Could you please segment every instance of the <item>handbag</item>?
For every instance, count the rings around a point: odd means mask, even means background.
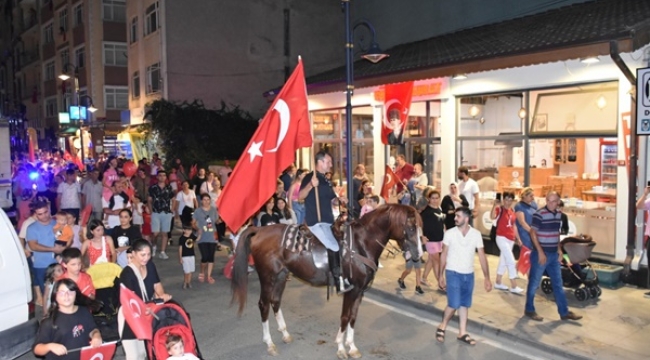
[[[496,241],[497,224],[503,211],[503,207],[501,205],[500,207],[499,215],[495,220],[491,228],[489,236],[490,240],[495,241]]]
[[[106,241],[104,236],[102,236],[102,252],[101,256],[97,258],[94,264],[107,263],[108,261],[106,249]]]

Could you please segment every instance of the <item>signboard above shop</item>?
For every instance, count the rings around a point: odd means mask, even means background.
[[[640,69],[637,69],[637,85],[636,87],[637,111],[636,115],[637,119],[636,135],[650,135],[650,68],[644,68]]]

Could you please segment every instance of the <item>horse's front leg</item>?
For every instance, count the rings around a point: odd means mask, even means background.
[[[275,282],[272,296],[274,297],[272,303],[275,316],[276,320],[278,324],[278,330],[282,333],[283,337],[282,339],[286,344],[290,343],[294,340],[287,330],[287,327],[280,307],[281,303],[282,296],[285,289],[286,283],[286,279],[288,275],[288,271],[285,267],[278,275]]]
[[[338,347],[337,352],[337,357],[340,359],[347,359],[348,357],[345,347],[344,339],[346,331],[350,331],[349,325],[351,310],[354,304],[355,298],[359,295],[357,289],[353,289],[353,290],[344,294],[341,317],[340,326],[336,338],[336,342]]]
[[[349,353],[348,353],[351,358],[360,358],[362,355],[354,343],[354,326],[356,322],[357,313],[363,297],[362,291],[355,299],[350,310],[350,317],[346,333],[347,337],[346,338],[345,345],[349,347]]]

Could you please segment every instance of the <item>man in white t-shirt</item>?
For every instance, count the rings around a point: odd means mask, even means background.
[[[490,279],[489,268],[483,246],[482,234],[468,224],[472,213],[467,207],[458,207],[455,212],[455,227],[445,232],[443,240],[443,248],[441,258],[441,269],[440,286],[446,288],[448,304],[444,312],[443,319],[436,331],[436,338],[438,342],[444,342],[447,325],[457,310],[459,314],[459,333],[457,339],[469,345],[475,345],[476,341],[467,334],[467,327],[468,311],[471,306],[474,286],[474,255],[477,250],[484,277],[484,287],[487,292],[491,292],[492,286]]]
[[[459,180],[458,187],[460,195],[464,195],[467,200],[469,204],[469,208],[471,211],[471,216],[469,224],[471,226],[473,226],[473,221],[478,215],[478,208],[480,204],[479,199],[479,187],[476,181],[468,176],[469,172],[468,167],[462,166],[458,168],[458,176]]]
[[[428,179],[427,175],[423,171],[422,165],[417,162],[414,166],[414,173],[410,180],[410,181],[414,182],[414,189],[416,200],[416,205],[418,201],[419,202],[422,197],[424,189],[428,186]]]

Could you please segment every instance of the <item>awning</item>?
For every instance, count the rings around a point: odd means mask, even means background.
[[[632,0],[598,0],[563,7],[537,14],[468,29],[396,46],[386,51],[391,56],[376,64],[361,59],[354,63],[355,87],[360,88],[399,82],[451,76],[458,74],[485,71],[597,56],[609,56],[611,43],[615,43],[621,53],[632,52],[650,43],[650,1]],[[307,78],[309,95],[345,90],[345,65]]]
[[[68,127],[58,132],[57,135],[61,136],[65,136],[76,135],[78,128],[74,127]]]

